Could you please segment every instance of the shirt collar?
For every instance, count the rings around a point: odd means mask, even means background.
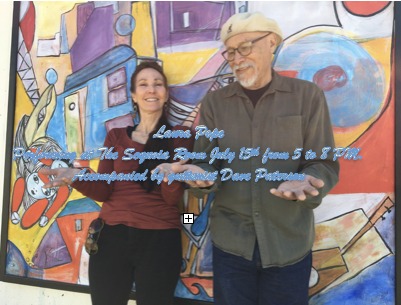
[[[292,90],[288,83],[287,78],[278,74],[275,70],[272,69],[272,80],[270,85],[267,91],[264,95],[267,94],[275,92],[275,91],[292,92]],[[230,86],[229,86],[227,90],[224,95],[226,96],[224,97],[230,97],[234,95],[237,95],[246,97],[241,85],[240,85],[238,81],[237,81]]]

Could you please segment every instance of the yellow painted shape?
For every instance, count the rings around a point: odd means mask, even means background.
[[[391,61],[390,62],[391,50],[391,38],[381,38],[367,41],[359,42],[360,46],[371,55],[373,59],[377,62],[382,69],[384,76],[384,85],[385,91],[383,97],[384,97],[382,102],[383,104],[387,102],[388,92],[390,89]],[[336,146],[347,146],[351,143],[358,139],[361,134],[367,130],[369,126],[377,120],[377,115],[369,120],[351,129],[348,129],[345,133],[337,130],[334,135]]]
[[[72,189],[72,191],[69,197],[68,196],[68,201],[70,201],[84,198],[85,196],[81,193],[74,189]]]
[[[11,209],[11,205],[12,197],[14,186],[14,184],[16,180],[17,169],[16,162],[14,161],[10,161],[12,162],[11,167],[11,173],[10,177],[6,177],[6,176],[3,178],[7,179],[9,178],[11,182],[10,185],[10,211]]]
[[[38,139],[46,136],[46,130],[53,114],[56,106],[56,93],[53,85],[50,85],[42,94],[30,115],[24,131],[24,137],[28,146],[29,146]],[[42,121],[39,126],[39,121],[40,113],[45,109],[45,115]]]
[[[132,34],[132,40],[131,45],[133,49],[137,52],[138,56],[145,56],[154,57],[156,56],[155,51],[154,37],[152,20],[150,12],[150,2],[136,2],[132,4],[132,15],[135,19],[135,28]]]
[[[72,191],[69,197],[68,196],[68,201],[78,200],[79,199],[85,198],[87,197],[83,195],[83,194],[78,191],[74,189],[72,189]],[[102,206],[103,202],[94,201],[101,207]]]
[[[35,33],[36,36],[41,39],[48,39],[54,37],[55,33],[60,32],[61,15],[73,9],[76,4],[81,3],[87,1],[35,1],[34,3],[36,12]]]
[[[170,85],[188,83],[199,71],[210,59],[217,51],[217,49],[207,49],[203,50],[198,50],[190,52],[161,53],[159,53],[159,57],[163,62],[163,66]]]
[[[360,209],[355,211],[351,212],[334,219],[320,223],[315,225],[316,233],[315,242],[312,250],[317,250],[333,248],[338,247],[342,250],[347,244],[363,227],[368,221],[367,216]]]
[[[68,47],[70,50],[74,43],[77,38],[78,34],[77,35],[78,30],[77,23],[77,6],[74,6],[74,8],[64,14],[65,16],[65,20],[67,36]]]
[[[371,55],[373,59],[377,62],[382,69],[384,76],[384,87],[385,89],[383,101],[382,100],[383,106],[387,102],[388,92],[390,89],[391,63],[390,59],[391,45],[391,38],[381,38],[368,41],[360,42],[361,47]],[[355,127],[344,132],[337,131],[334,135],[336,146],[347,146],[351,143],[355,141],[370,125],[376,121],[377,115],[369,120]]]
[[[8,238],[18,248],[28,265],[32,266],[32,259],[43,238],[46,234],[51,225],[51,221],[44,227],[39,227],[38,223],[30,228],[25,230],[21,228],[20,224],[15,225],[11,223],[10,219],[8,226],[9,231]]]
[[[15,137],[15,133],[18,125],[20,121],[24,115],[30,115],[32,112],[34,107],[29,97],[26,92],[22,82],[19,76],[17,74],[16,79],[16,99],[15,97],[16,104],[14,116],[14,139]],[[9,178],[11,182],[10,191],[10,203],[11,205],[13,187],[16,180],[16,175],[17,169],[15,161],[9,161],[12,162],[11,170],[11,174],[10,177],[5,177],[5,180]]]
[[[22,81],[18,75],[17,74],[16,81],[16,95],[15,102],[14,125],[14,130],[15,132],[20,121],[24,115],[30,115],[30,113],[32,113],[34,107],[32,103],[32,102],[27,94],[23,84]]]
[[[328,267],[337,266],[343,266],[344,264],[344,262],[340,253],[338,253],[338,255],[332,257],[326,261],[322,262],[321,269],[330,268]]]
[[[81,155],[83,151],[82,134],[80,120],[79,97],[79,93],[75,93],[64,98],[65,119],[66,125],[65,127],[67,139],[67,147],[69,152],[74,152],[78,155]]]
[[[46,80],[45,76],[48,69],[53,68],[57,72],[58,78],[57,82],[54,84],[56,93],[64,92],[65,80],[72,72],[71,62],[69,54],[62,54],[57,57],[38,57],[31,55],[33,65],[39,90],[42,93],[49,85]]]
[[[335,248],[331,249],[323,250],[313,252],[313,265],[316,270],[324,269],[336,266],[344,266],[344,262],[339,248]]]
[[[335,128],[334,131],[334,138],[336,147],[347,147],[357,139],[358,139],[363,132],[369,127],[376,118],[375,116],[374,118],[362,123],[357,126],[351,127],[344,131],[340,128]]]
[[[97,171],[99,164],[99,159],[93,159],[89,161],[89,166],[92,170]]]
[[[384,70],[385,80],[385,87],[388,88],[389,83],[390,79],[391,67],[391,63],[390,59],[391,53],[391,46],[392,38],[380,38],[369,41],[358,43],[382,66]]]
[[[353,273],[365,268],[375,263],[383,257],[391,253],[378,233],[374,228],[372,228],[364,234],[344,255],[344,258],[347,263],[350,272]]]
[[[385,257],[392,254],[379,234],[374,227],[372,228],[364,234],[360,239],[356,241],[354,245],[350,247],[348,251],[344,253],[343,257],[349,271],[343,275],[331,284],[326,288],[328,289],[356,276],[359,273],[370,266],[376,263]]]
[[[35,33],[34,42],[30,53],[33,67],[34,67],[37,84],[40,92],[42,93],[48,86],[45,76],[46,72],[49,68],[53,68],[58,73],[58,80],[55,85],[56,92],[63,92],[65,79],[65,78],[72,73],[70,55],[68,54],[61,54],[57,57],[36,57],[37,49],[38,39],[53,39],[56,33],[59,33],[61,29],[61,15],[66,13],[67,30],[67,34],[69,46],[74,42],[77,35],[76,6],[81,2],[87,2],[85,1],[73,1],[75,2],[54,1],[50,2],[46,1],[35,1]],[[73,12],[68,12],[71,10],[75,11],[75,16]],[[75,17],[75,21],[71,19]]]
[[[77,190],[73,189],[68,199],[69,201],[79,199],[86,197],[85,196],[79,192]],[[99,159],[94,159],[89,161],[89,167],[95,171],[97,171],[99,162]],[[96,201],[101,207],[103,203],[102,202],[98,202]],[[79,158],[79,155],[76,156]]]

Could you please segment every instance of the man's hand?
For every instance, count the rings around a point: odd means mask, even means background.
[[[44,175],[53,176],[54,178],[55,179],[51,180],[43,185],[43,188],[49,188],[70,185],[72,182],[73,177],[81,171],[81,169],[71,168],[70,168],[61,167],[52,169],[48,168],[43,168],[38,172]]]
[[[181,173],[187,171],[189,171],[193,173],[203,173],[206,171],[204,170],[198,166],[189,164],[184,164],[188,161],[182,160],[181,161],[173,163],[162,163],[155,168],[159,169],[159,173],[164,175],[164,177],[163,181],[167,182],[168,180],[168,175],[171,173]],[[210,181],[198,180],[194,181],[186,180],[187,181],[183,181],[188,184],[190,187],[199,188],[209,187],[213,185],[215,181]]]
[[[270,189],[270,193],[278,197],[289,200],[297,200],[304,201],[308,195],[313,196],[317,196],[319,193],[318,189],[324,187],[324,181],[309,175],[305,175],[305,179],[301,181],[301,180],[286,181],[280,184],[278,188],[274,188]]]

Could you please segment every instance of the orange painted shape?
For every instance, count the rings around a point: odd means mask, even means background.
[[[279,75],[287,77],[296,78],[298,75],[298,71],[294,70],[284,70],[286,71],[282,70],[284,71],[276,71]]]
[[[80,269],[80,260],[83,249],[83,247],[87,234],[87,230],[91,221],[97,217],[98,217],[98,212],[89,212],[91,213],[79,214],[73,214],[57,218],[57,223],[62,237],[66,245],[71,258],[71,263],[44,270],[44,279],[74,283],[78,283]],[[76,221],[81,220],[81,228],[79,231],[76,225]]]
[[[21,226],[25,229],[32,227],[39,219],[45,210],[48,204],[48,200],[46,199],[41,199],[29,206],[22,217],[21,222]]]
[[[54,216],[63,205],[66,201],[69,195],[69,190],[67,186],[63,186],[58,189],[56,197],[53,203],[49,209],[46,213],[46,216],[50,219]]]
[[[25,189],[25,182],[24,178],[21,177],[17,179],[14,185],[13,193],[12,198],[12,212],[17,212],[20,207],[23,197]]]
[[[43,279],[48,280],[63,282],[76,284],[78,283],[79,275],[79,266],[75,266],[74,264],[64,264],[66,265],[61,265],[46,269],[43,270]]]
[[[213,284],[213,280],[210,278],[186,277],[188,278],[181,278],[182,281],[186,288],[191,291],[192,294],[196,295],[200,293],[200,292],[196,285],[193,284],[198,284],[202,286],[205,290],[209,297],[213,297],[213,287],[212,289]]]
[[[354,143],[349,147],[356,147],[361,149],[359,154],[363,158],[360,160],[346,160],[340,159],[340,171],[339,182],[331,192],[333,194],[364,193],[389,193],[394,192],[395,182],[394,172],[395,160],[394,148],[395,144],[394,141],[395,137],[394,132],[394,101],[392,97],[390,105],[381,118],[363,135]]]
[[[370,16],[381,11],[383,9],[389,4],[389,1],[344,1],[343,4],[348,11],[356,15],[365,16]]]
[[[354,143],[349,147],[361,148],[359,155],[363,158],[360,160],[346,160],[340,159],[340,169],[339,182],[330,193],[335,194],[364,193],[393,193],[395,189],[395,175],[394,171],[395,165],[395,119],[394,78],[393,76],[390,85],[389,96],[385,99],[390,99],[388,107],[377,121]],[[395,75],[394,64],[392,70],[392,76]]]

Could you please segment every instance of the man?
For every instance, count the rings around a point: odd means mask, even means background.
[[[226,49],[223,53],[237,79],[235,83],[207,95],[202,102],[199,125],[205,125],[210,130],[224,130],[224,137],[212,140],[202,136],[196,141],[194,150],[206,152],[209,157],[204,160],[195,160],[192,165],[176,164],[172,170],[176,172],[187,170],[198,173],[220,171],[226,169],[238,174],[242,172],[244,181],[233,181],[234,176],[220,177],[219,181],[187,181],[191,186],[203,192],[216,191],[215,201],[210,216],[213,247],[214,289],[215,305],[303,305],[308,303],[308,285],[312,265],[311,250],[314,239],[314,223],[313,210],[338,180],[339,165],[328,155],[322,153],[322,149],[335,147],[328,110],[323,92],[313,83],[281,76],[272,70],[271,63],[273,53],[282,40],[282,34],[276,22],[259,13],[239,13],[231,17],[222,27],[221,37]],[[303,180],[277,181],[277,172],[282,173],[297,173],[305,175]],[[220,158],[210,163],[210,154],[217,149],[221,152],[228,150],[237,154],[231,162],[221,153]],[[317,157],[310,154],[305,158],[308,149],[315,152]],[[246,173],[251,173],[252,177],[247,179]],[[243,153],[240,159],[241,148]]]

